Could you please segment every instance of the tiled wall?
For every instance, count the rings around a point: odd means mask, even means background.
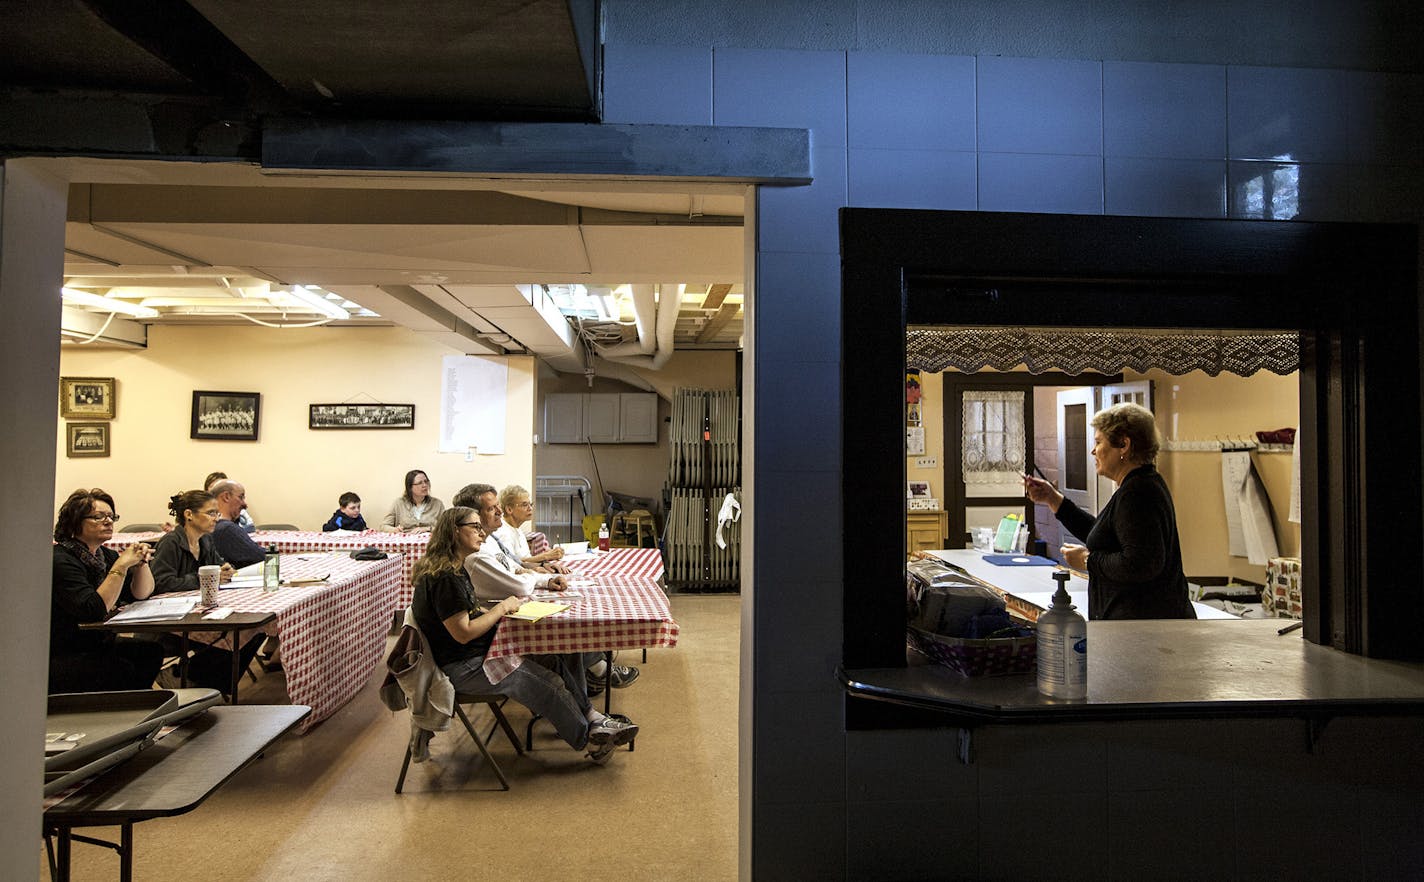
[[[875,589],[841,584],[839,548],[873,532],[840,497],[840,304],[837,209],[845,206],[1326,220],[1418,220],[1424,217],[1424,77],[1339,71],[1017,58],[612,44],[606,46],[605,122],[807,127],[812,133],[815,183],[805,188],[761,188],[754,288],[753,497],[756,558],[751,564],[750,701],[753,750],[743,758],[743,788],[751,787],[751,863],[755,878],[1039,877],[1051,869],[1055,823],[1071,846],[1067,876],[1193,875],[1182,861],[1197,860],[1204,877],[1261,876],[1275,860],[1302,871],[1309,859],[1339,870],[1379,862],[1419,870],[1424,864],[1416,834],[1404,851],[1389,852],[1372,822],[1421,824],[1420,803],[1387,779],[1364,784],[1337,769],[1349,762],[1306,755],[1301,732],[1281,724],[1177,724],[1074,732],[1067,727],[993,730],[982,737],[978,763],[959,768],[947,732],[844,732],[844,699],[832,675],[841,653],[843,593]],[[1290,770],[1253,779],[1253,761],[1221,758],[1224,750],[1250,753],[1269,735]],[[1323,835],[1342,811],[1343,850],[1324,854]],[[1401,743],[1394,729],[1371,730],[1382,753]],[[1063,776],[1043,778],[1045,766],[1066,755]]]

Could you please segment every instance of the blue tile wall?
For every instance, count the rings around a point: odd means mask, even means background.
[[[1103,145],[1106,156],[1218,159],[1226,158],[1226,70],[1224,66],[1119,62],[1103,63]]]
[[[1344,162],[1349,160],[1350,144],[1348,103],[1351,81],[1346,71],[1244,67],[1228,67],[1228,145],[1230,158],[1311,162]]]
[[[1347,75],[1347,119],[1350,160],[1363,163],[1424,164],[1424,96],[1424,75],[1391,73],[1351,72]]]
[[[1231,218],[1274,220],[1349,221],[1353,215],[1350,168],[1344,165],[1315,163],[1233,162],[1228,164],[1229,209]]]
[[[927,149],[973,151],[976,147],[975,59],[971,57],[850,52],[847,64],[847,107],[848,145],[852,148]]]
[[[986,211],[1035,212],[1082,214],[1101,214],[1103,210],[1103,162],[1100,156],[1070,156],[982,153],[979,157],[979,208]]]
[[[1183,160],[1108,156],[1104,164],[1104,191],[1105,213],[1119,215],[1207,218],[1220,218],[1226,216],[1227,164],[1224,160]]]
[[[978,96],[979,150],[988,152],[1102,155],[1102,70],[1099,62],[1052,59],[980,57],[978,67]]]
[[[951,210],[974,210],[977,206],[976,155],[972,152],[954,152],[931,150],[863,149],[853,148],[849,151],[848,186],[848,204],[864,207],[905,208]]]
[[[839,365],[841,337],[840,308],[840,260],[834,253],[763,252],[759,257],[757,268],[755,319],[757,326],[780,336],[758,350],[758,365],[769,366],[816,357],[831,366]]]
[[[714,49],[713,102],[715,124],[725,126],[803,127],[811,130],[813,147],[841,147],[845,146],[846,106],[845,52],[788,50]]]
[[[607,123],[630,123],[684,125],[711,125],[713,121],[712,108],[712,50],[707,47],[615,45],[604,46],[603,78],[605,99],[603,121]]]

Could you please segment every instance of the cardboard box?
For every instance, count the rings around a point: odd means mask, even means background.
[[[1300,619],[1302,615],[1301,594],[1301,560],[1295,557],[1277,557],[1270,560],[1267,566],[1267,583],[1262,592],[1262,600],[1266,617]]]

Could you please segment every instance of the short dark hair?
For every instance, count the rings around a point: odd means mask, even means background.
[[[81,531],[83,519],[89,514],[96,500],[106,502],[112,511],[117,511],[112,496],[100,488],[86,489],[81,488],[73,491],[59,509],[53,534],[54,541],[59,542],[78,537]]]
[[[207,476],[204,480],[201,489],[206,490],[212,486],[215,481],[228,478],[227,473],[220,471],[214,471]]]
[[[345,507],[348,505],[361,502],[361,498],[354,491],[347,491],[339,496],[339,507]]]
[[[482,508],[478,498],[487,493],[498,493],[497,489],[493,485],[485,483],[470,483],[461,488],[452,501],[453,505],[471,508],[479,512]]]

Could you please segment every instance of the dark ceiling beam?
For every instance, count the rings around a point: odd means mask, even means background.
[[[245,107],[249,114],[292,113],[298,109],[297,104],[274,79],[212,24],[183,0],[80,0],[99,18],[115,30],[191,81],[202,92]]]
[[[261,162],[264,172],[359,174],[372,172],[469,174],[490,177],[573,177],[594,180],[617,180],[647,177],[692,181],[740,181],[779,185],[808,184],[812,179],[808,129],[758,127],[520,123],[336,121],[289,119],[271,119],[264,123]]]

